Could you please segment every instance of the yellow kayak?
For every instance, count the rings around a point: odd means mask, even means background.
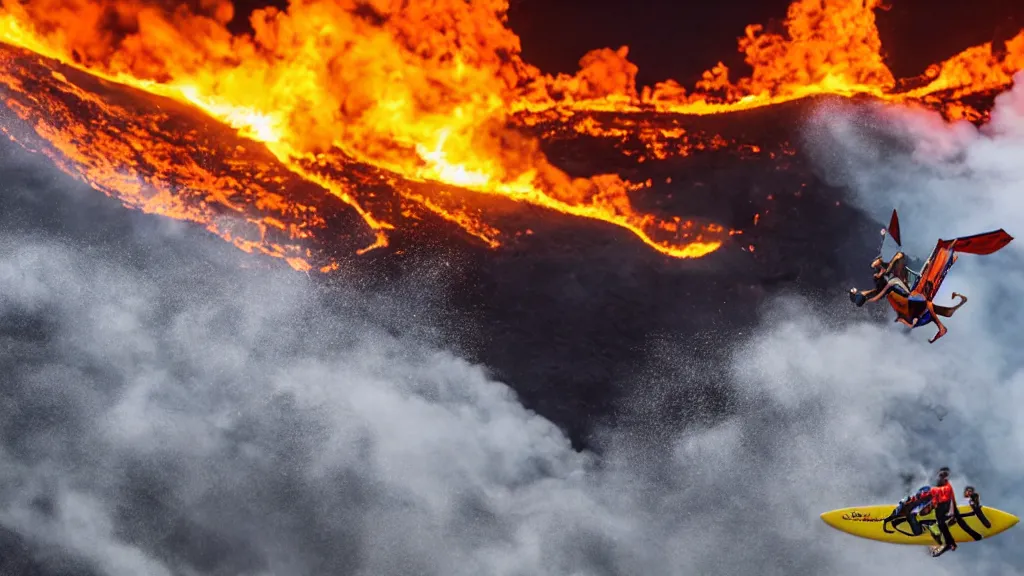
[[[846,533],[863,538],[889,543],[911,545],[925,545],[932,546],[936,543],[929,531],[937,529],[934,511],[917,517],[923,529],[921,535],[913,536],[910,525],[904,519],[898,518],[890,522],[885,521],[895,507],[891,504],[882,504],[839,509],[821,514],[822,520],[831,527]],[[969,527],[985,539],[992,537],[1013,527],[1019,522],[1019,518],[1012,514],[985,506],[980,507],[981,515],[968,505],[958,506],[960,514]],[[954,522],[949,526],[950,532],[957,543],[974,542],[973,538],[966,533]]]

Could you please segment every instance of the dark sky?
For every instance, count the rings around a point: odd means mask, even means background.
[[[737,38],[743,35],[746,25],[784,19],[790,0],[713,0],[700,2],[672,0],[511,0],[510,25],[521,37],[525,59],[547,72],[574,72],[581,56],[593,48],[629,45],[630,59],[640,67],[639,83],[646,86],[671,77],[691,87],[702,72],[721,60],[732,66],[742,65],[742,56],[737,51]],[[991,40],[1002,31],[1024,28],[1024,3],[1020,0],[890,0],[891,9],[879,12],[879,26],[890,67],[898,77],[919,75],[929,64],[944,59],[967,47]],[[286,5],[286,0],[248,0],[236,2],[240,20],[253,7],[267,4]]]
[[[509,22],[521,38],[526,59],[547,71],[568,72],[576,69],[577,60],[589,49],[606,46],[630,45],[630,57],[640,68],[640,84],[649,84],[667,78],[674,78],[689,86],[699,78],[700,73],[720,60],[732,65],[740,64],[743,56],[737,52],[737,38],[743,35],[746,24],[768,24],[771,19],[784,20],[790,0],[742,0],[673,2],[662,0],[514,0]],[[1017,30],[1024,25],[1024,2],[1015,0],[891,0],[891,9],[878,13],[879,29],[890,67],[897,76],[918,75],[931,63],[941,60],[967,47],[991,40],[999,25]]]

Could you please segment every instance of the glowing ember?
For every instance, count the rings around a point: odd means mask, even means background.
[[[968,95],[1009,86],[1012,73],[1024,66],[1024,31],[997,57],[989,45],[974,47],[928,71],[925,85],[903,93],[884,64],[874,14],[880,0],[797,0],[789,8],[785,37],[750,26],[738,45],[755,72],[734,82],[723,65],[714,66],[691,93],[672,80],[638,90],[627,48],[595,50],[583,58],[577,75],[548,76],[521,60],[519,38],[505,25],[505,0],[364,3],[353,0],[293,0],[285,13],[270,7],[250,14],[253,35],[232,35],[225,27],[235,14],[229,2],[208,0],[171,10],[132,0],[2,0],[0,41],[50,59],[25,63],[23,55],[1,52],[6,105],[48,143],[47,153],[58,166],[136,208],[197,222],[244,249],[283,257],[298,269],[310,269],[302,243],[327,225],[311,204],[298,201],[291,190],[296,180],[317,186],[361,218],[369,232],[364,250],[385,245],[397,221],[373,207],[373,186],[390,186],[403,200],[458,226],[491,248],[502,245],[504,233],[487,220],[487,210],[470,209],[445,196],[448,188],[524,202],[569,215],[602,221],[627,229],[653,249],[676,258],[702,257],[718,249],[732,232],[720,226],[636,212],[629,193],[649,185],[630,183],[614,173],[573,179],[550,163],[522,126],[543,126],[551,138],[573,133],[620,141],[637,138],[646,150],[636,161],[656,160],[730,146],[758,155],[761,147],[628,117],[632,113],[707,114],[749,109],[818,94],[865,94],[897,103],[917,103],[938,108],[951,117],[976,118],[982,114],[962,102]],[[266,147],[289,176],[270,176],[269,164],[242,177],[219,174],[182,149],[190,146],[164,117],[148,117],[106,101],[105,94],[69,80],[62,65],[191,106]],[[231,213],[258,229],[257,240],[241,240],[223,221]],[[376,172],[367,181],[344,172],[358,167]],[[616,112],[617,122],[601,123],[593,113]],[[16,129],[4,125],[6,134],[21,141]]]

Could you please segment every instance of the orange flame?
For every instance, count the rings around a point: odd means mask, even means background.
[[[785,25],[786,35],[765,33],[762,25],[749,25],[738,46],[754,73],[732,83],[728,68],[720,62],[705,73],[692,94],[672,79],[637,91],[635,79],[639,68],[627,61],[628,48],[594,50],[580,60],[581,71],[574,76],[536,76],[527,95],[515,104],[518,110],[538,112],[552,108],[579,110],[657,111],[701,115],[745,110],[823,94],[847,96],[868,95],[898,104],[921,102],[942,108],[963,109],[962,97],[1010,86],[1014,72],[1024,69],[1024,30],[1007,42],[1003,54],[997,55],[991,43],[971,47],[943,63],[930,67],[923,76],[931,80],[922,87],[904,92],[896,91],[897,81],[883,61],[874,11],[883,7],[880,0],[797,0],[790,5]]]
[[[612,139],[635,134],[648,151],[636,160],[660,159],[734,144],[714,135],[698,135],[623,118],[618,126],[605,126],[581,112],[708,114],[748,109],[819,94],[866,94],[897,103],[919,103],[943,109],[949,116],[975,118],[981,113],[960,102],[965,96],[1010,85],[1012,73],[1024,66],[1024,31],[997,56],[991,45],[976,46],[927,71],[928,84],[904,93],[884,63],[874,14],[881,0],[797,0],[789,7],[785,35],[766,33],[761,26],[749,26],[739,45],[754,73],[733,82],[721,62],[707,72],[692,94],[672,80],[639,89],[627,48],[595,50],[582,58],[577,75],[546,76],[522,60],[518,37],[506,26],[507,0],[417,2],[336,0],[293,0],[286,12],[267,7],[249,15],[254,34],[232,35],[226,28],[235,8],[224,0],[201,0],[196,8],[167,9],[133,0],[2,0],[0,40],[98,77],[193,106],[266,147],[293,178],[315,184],[357,212],[373,235],[367,249],[386,245],[391,224],[364,205],[359,185],[317,167],[356,163],[380,170],[403,198],[459,226],[491,247],[500,246],[502,233],[482,215],[446,205],[419,184],[456,187],[624,227],[656,251],[681,259],[713,253],[734,230],[637,212],[630,204],[629,193],[641,187],[613,174],[573,179],[548,161],[536,140],[516,128],[551,121],[579,132]],[[323,223],[311,207],[293,200],[283,182],[235,181],[213,173],[196,162],[179,164],[157,161],[174,154],[175,141],[164,136],[167,128],[152,119],[128,121],[133,131],[96,148],[97,129],[67,108],[26,94],[22,75],[34,73],[26,65],[0,76],[0,83],[24,97],[4,99],[56,152],[53,161],[132,206],[201,223],[244,248],[289,258],[294,268],[309,269],[298,245]],[[241,242],[201,208],[172,193],[168,181],[234,211],[261,230],[256,243]],[[59,76],[62,92],[124,121],[130,114]],[[122,176],[129,157],[147,156],[150,174]],[[45,122],[32,114],[31,106],[56,107],[64,122]],[[262,230],[270,225],[296,244],[271,243]],[[271,207],[251,215],[236,203],[258,202]],[[745,143],[742,149],[759,154],[757,144]],[[302,217],[274,217],[273,210]]]

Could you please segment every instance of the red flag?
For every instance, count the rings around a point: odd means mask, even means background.
[[[898,246],[902,246],[901,241],[899,224],[898,217],[896,209],[894,209],[892,214],[888,228],[889,234]]]

